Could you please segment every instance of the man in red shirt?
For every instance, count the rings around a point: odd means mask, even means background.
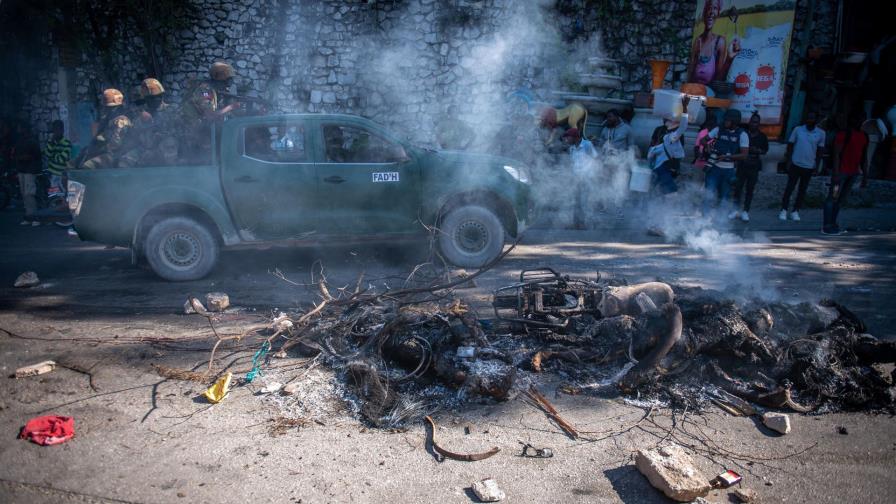
[[[845,203],[852,187],[861,172],[862,178],[860,187],[865,187],[867,183],[867,176],[863,162],[863,156],[869,140],[866,135],[861,129],[861,117],[850,117],[846,130],[837,132],[834,143],[834,149],[833,168],[829,193],[824,205],[824,222],[821,234],[830,235],[838,235],[843,233],[837,222],[840,207]]]

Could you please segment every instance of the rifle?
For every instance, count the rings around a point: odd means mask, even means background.
[[[273,109],[273,105],[270,101],[263,98],[222,92],[218,92],[217,95],[230,103],[235,102],[245,103],[249,104],[248,110],[254,112],[256,111],[263,114],[267,113],[271,109]]]

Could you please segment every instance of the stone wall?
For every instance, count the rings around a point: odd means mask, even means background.
[[[176,104],[193,79],[204,78],[209,64],[219,59],[232,63],[238,72],[238,92],[267,98],[284,112],[344,112],[365,115],[393,127],[420,141],[431,140],[435,120],[453,107],[484,134],[497,127],[499,106],[510,91],[527,86],[550,100],[549,90],[567,88],[571,65],[597,53],[620,61],[624,97],[650,89],[649,58],[667,58],[676,62],[666,77],[666,85],[678,86],[684,76],[696,1],[671,2],[658,0],[548,0],[525,2],[510,0],[240,0],[189,0],[183,9],[169,14],[179,28],[167,34],[162,42],[170,50],[157,75],[169,91],[169,100]],[[96,55],[83,54],[80,64],[63,72],[69,82],[67,99],[60,95],[56,52],[50,39],[47,60],[26,111],[35,128],[45,133],[48,120],[58,117],[59,104],[67,102],[70,115],[82,116],[95,105],[97,95],[104,87],[118,87],[127,93],[152,72],[147,68],[145,42],[140,36],[117,41],[104,63],[115,72],[103,71]],[[827,43],[830,23],[819,23],[819,42]],[[827,11],[816,9],[816,17],[827,19]]]
[[[271,99],[279,110],[291,112],[347,112],[361,114],[399,127],[420,141],[431,138],[434,118],[453,107],[474,123],[489,117],[508,92],[524,86],[543,92],[564,87],[563,76],[569,61],[579,61],[600,51],[623,62],[626,95],[650,87],[645,58],[685,56],[694,2],[661,2],[657,0],[590,2],[585,10],[564,9],[561,2],[516,2],[512,0],[399,1],[273,0],[192,0],[193,7],[171,14],[183,28],[168,35],[165,46],[175,48],[157,76],[169,91],[169,100],[177,103],[193,79],[203,78],[210,63],[216,60],[230,61],[238,71],[238,91]],[[101,69],[96,55],[84,54],[80,64],[68,71],[70,114],[95,103],[95,98],[104,87],[118,87],[127,93],[150,73],[145,62],[145,42],[139,36],[117,42],[112,52],[114,75]],[[47,63],[26,112],[37,129],[45,133],[47,121],[58,117],[60,102],[56,54],[50,39]]]

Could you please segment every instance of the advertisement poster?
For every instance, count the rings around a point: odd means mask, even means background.
[[[715,82],[725,82],[733,85],[733,91],[729,97],[733,102],[733,107],[739,109],[746,116],[757,110],[761,116],[763,124],[779,124],[782,120],[782,106],[787,59],[790,47],[795,5],[794,0],[698,0],[686,81],[709,85]]]

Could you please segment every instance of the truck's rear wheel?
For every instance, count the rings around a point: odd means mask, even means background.
[[[185,281],[201,279],[209,273],[216,265],[219,253],[219,245],[211,231],[199,222],[187,217],[171,217],[154,224],[146,236],[144,251],[147,261],[154,272],[165,280],[174,281]]]
[[[438,240],[440,249],[446,260],[459,267],[480,267],[490,262],[500,255],[503,248],[505,234],[504,229],[498,217],[490,210],[484,207],[476,205],[469,205],[457,208],[449,212],[442,221]]]

